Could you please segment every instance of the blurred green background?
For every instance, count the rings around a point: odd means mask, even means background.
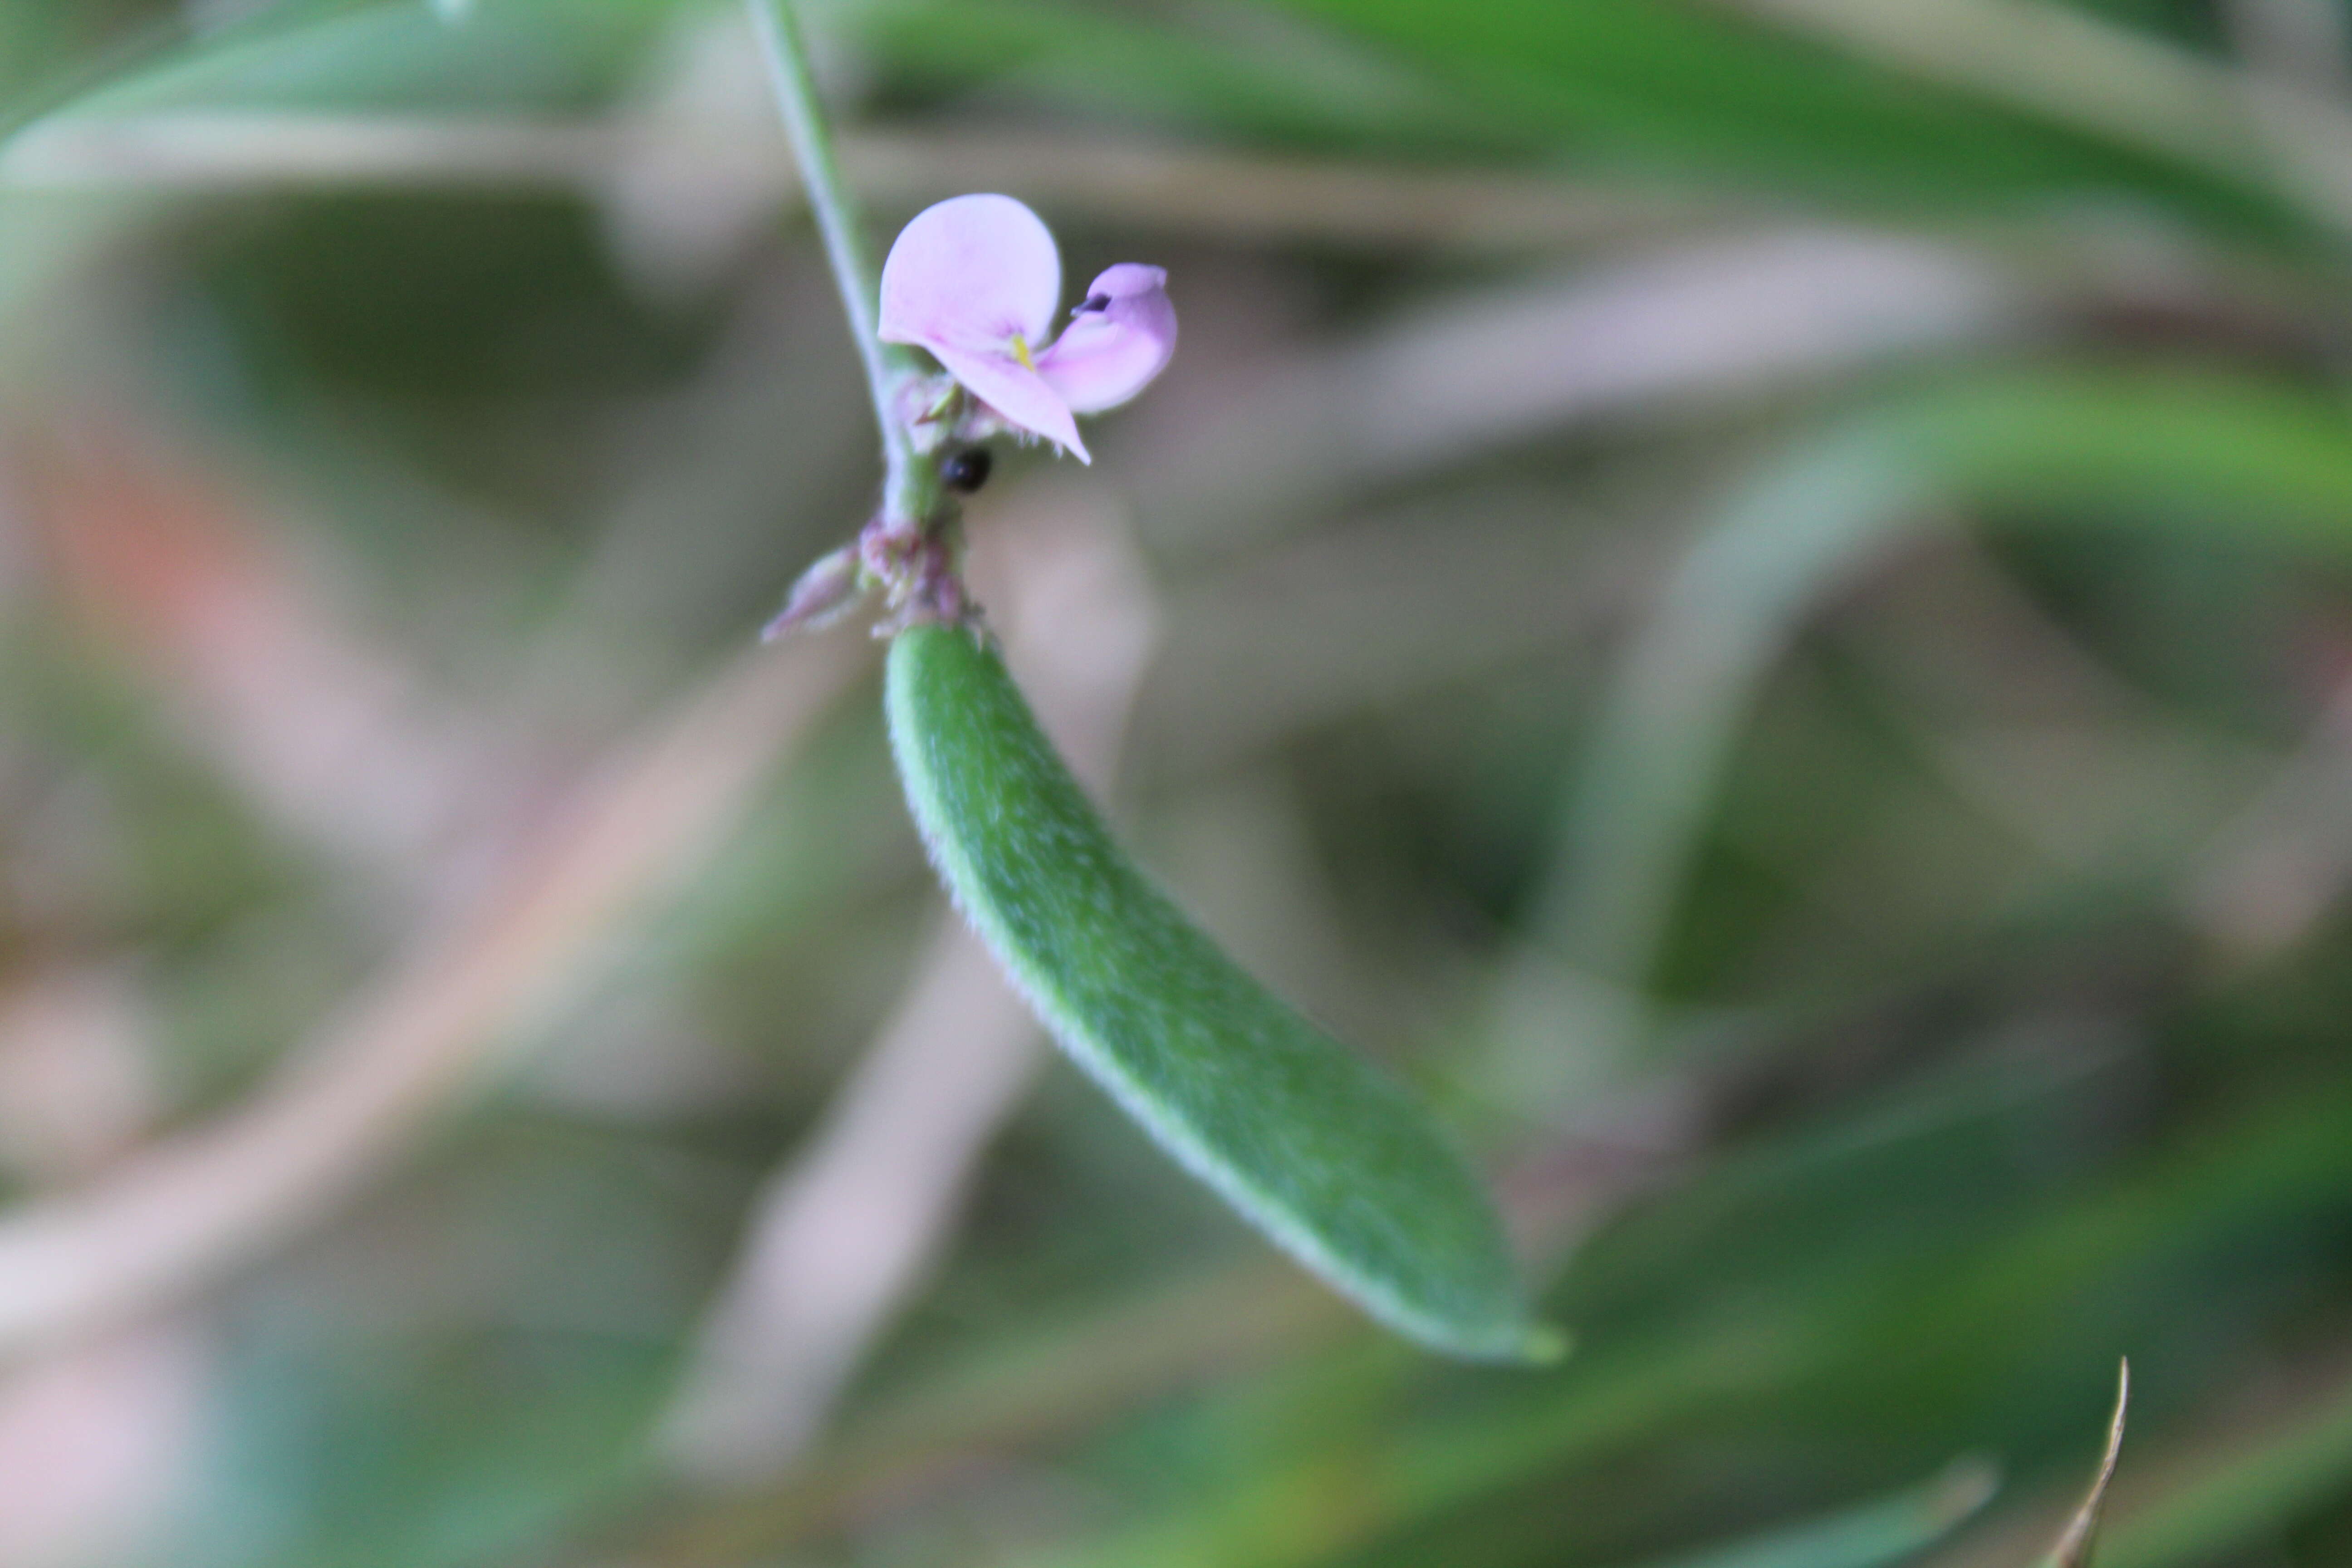
[[[2325,0],[828,0],[803,11],[878,245],[924,203],[975,188],[1018,195],[1058,233],[1073,286],[1116,260],[1167,266],[1186,337],[1163,381],[1092,429],[1093,468],[1008,450],[970,510],[977,573],[1030,689],[1159,874],[1255,970],[1421,1089],[1494,1176],[1573,1357],[1539,1373],[1446,1365],[1381,1336],[1281,1262],[1043,1048],[951,932],[897,795],[860,633],[753,647],[787,584],[863,521],[878,472],[862,387],[740,12],[685,0],[7,0],[0,55],[0,1568],[1048,1564],[1183,1568],[2023,1566],[2043,1552],[2095,1463],[2121,1355],[2137,1394],[2099,1561],[2112,1568],[2352,1561],[2352,8]]]

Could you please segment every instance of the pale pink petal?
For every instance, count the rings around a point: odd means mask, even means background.
[[[1039,372],[1023,365],[1009,355],[986,352],[971,353],[947,343],[925,344],[962,385],[1012,424],[1059,444],[1087,464],[1092,460],[1079,435],[1070,408]]]
[[[1129,263],[1112,267],[1096,279],[1063,336],[1035,360],[1038,372],[1075,413],[1093,413],[1129,401],[1160,373],[1174,352],[1177,336],[1176,315],[1165,290],[1166,272],[1159,268]]]
[[[1021,202],[1003,195],[971,195],[942,201],[922,211],[906,226],[888,253],[880,279],[879,336],[886,342],[916,344],[936,353],[942,344],[974,352],[992,347],[1003,351],[1016,335],[1037,345],[1051,327],[1060,289],[1059,257],[1052,236],[1037,216]]]

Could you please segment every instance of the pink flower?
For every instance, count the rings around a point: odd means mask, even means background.
[[[936,204],[913,218],[894,243],[881,274],[879,335],[885,342],[920,346],[1008,426],[1050,439],[1090,463],[1074,418],[1124,404],[1157,376],[1173,353],[1178,330],[1162,268],[1131,263],[1114,266],[1097,278],[1059,340],[1047,343],[1060,294],[1060,262],[1053,237],[1034,212],[1012,196],[971,194]]]

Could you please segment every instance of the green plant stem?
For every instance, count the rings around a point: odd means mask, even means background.
[[[877,332],[877,277],[866,249],[860,215],[839,174],[830,130],[822,108],[791,0],[747,0],[748,10],[761,45],[772,89],[796,158],[807,203],[818,226],[867,380],[886,464],[885,516],[896,521],[927,525],[940,509],[941,497],[935,479],[916,452],[898,406],[898,388],[920,369],[905,352],[882,342]]]

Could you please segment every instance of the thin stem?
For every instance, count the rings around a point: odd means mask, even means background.
[[[772,87],[796,156],[806,199],[818,226],[868,382],[887,466],[886,512],[911,521],[921,521],[937,502],[896,405],[896,390],[909,368],[877,338],[877,276],[865,245],[860,215],[839,174],[826,122],[790,0],[746,0],[768,66]]]

